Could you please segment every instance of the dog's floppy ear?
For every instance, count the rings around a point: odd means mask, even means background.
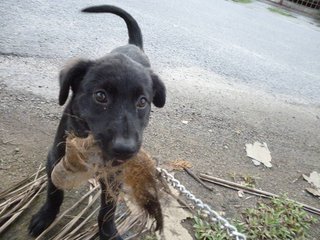
[[[151,72],[151,76],[153,85],[153,103],[156,107],[160,108],[164,106],[166,101],[166,88],[163,82],[156,74],[152,73]]]
[[[70,86],[73,92],[75,92],[76,91],[79,84],[88,70],[89,68],[92,64],[92,62],[88,60],[79,59],[74,61],[73,61],[66,65],[66,67],[62,70],[61,71],[59,76],[60,86],[59,101],[59,105],[63,106],[68,97]]]

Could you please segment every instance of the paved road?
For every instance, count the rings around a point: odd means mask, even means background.
[[[118,17],[109,15],[101,15],[97,16],[80,14],[78,10],[88,5],[108,3],[115,4],[127,10],[138,20],[144,33],[145,47],[155,67],[159,69],[181,67],[197,67],[221,76],[231,83],[240,83],[252,88],[276,95],[289,97],[307,103],[320,104],[320,28],[309,22],[312,20],[299,16],[295,18],[287,17],[270,12],[267,5],[257,2],[250,4],[238,4],[231,1],[218,0],[158,1],[91,1],[77,0],[56,2],[43,0],[21,1],[13,3],[9,1],[0,1],[0,52],[20,57],[11,59],[1,58],[0,73],[1,79],[14,86],[23,86],[26,81],[37,81],[38,86],[47,81],[50,85],[52,76],[47,60],[54,65],[61,64],[68,58],[75,56],[84,56],[95,57],[100,56],[109,51],[120,43],[126,43],[127,35],[124,23]],[[42,66],[38,73],[33,75],[33,80],[27,80],[20,76],[7,80],[10,67],[16,67],[15,73],[25,67],[26,72],[31,68],[21,63],[26,56],[32,57],[33,67]],[[198,81],[202,80],[201,74]],[[53,73],[57,69],[51,69]],[[12,71],[10,76],[15,75]],[[15,64],[16,60],[21,62]]]

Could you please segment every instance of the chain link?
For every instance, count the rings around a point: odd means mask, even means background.
[[[204,203],[199,199],[197,198],[189,191],[176,179],[169,173],[164,169],[160,168],[157,168],[157,169],[168,183],[173,187],[180,192],[190,201],[194,204],[194,206],[208,216],[208,217],[212,222],[217,223],[220,225],[221,229],[226,229],[226,230],[229,235],[229,236],[233,237],[237,240],[246,240],[246,236],[238,231],[236,227],[230,224],[227,219],[226,219],[221,216],[208,205]]]

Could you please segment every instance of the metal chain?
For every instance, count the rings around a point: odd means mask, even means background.
[[[195,207],[199,209],[202,213],[206,214],[211,221],[215,223],[219,223],[221,228],[222,229],[226,229],[226,230],[229,235],[229,236],[233,237],[237,240],[246,240],[246,236],[238,231],[236,227],[230,224],[227,219],[226,219],[221,216],[208,205],[204,203],[199,199],[197,198],[189,191],[176,179],[169,173],[164,169],[161,168],[157,168],[157,169],[168,183],[177,190],[181,192],[187,199],[193,203]]]

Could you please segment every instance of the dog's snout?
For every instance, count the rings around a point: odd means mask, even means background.
[[[112,149],[114,153],[115,156],[120,159],[127,159],[134,155],[137,151],[137,145],[135,141],[132,139],[119,138],[115,139]]]

